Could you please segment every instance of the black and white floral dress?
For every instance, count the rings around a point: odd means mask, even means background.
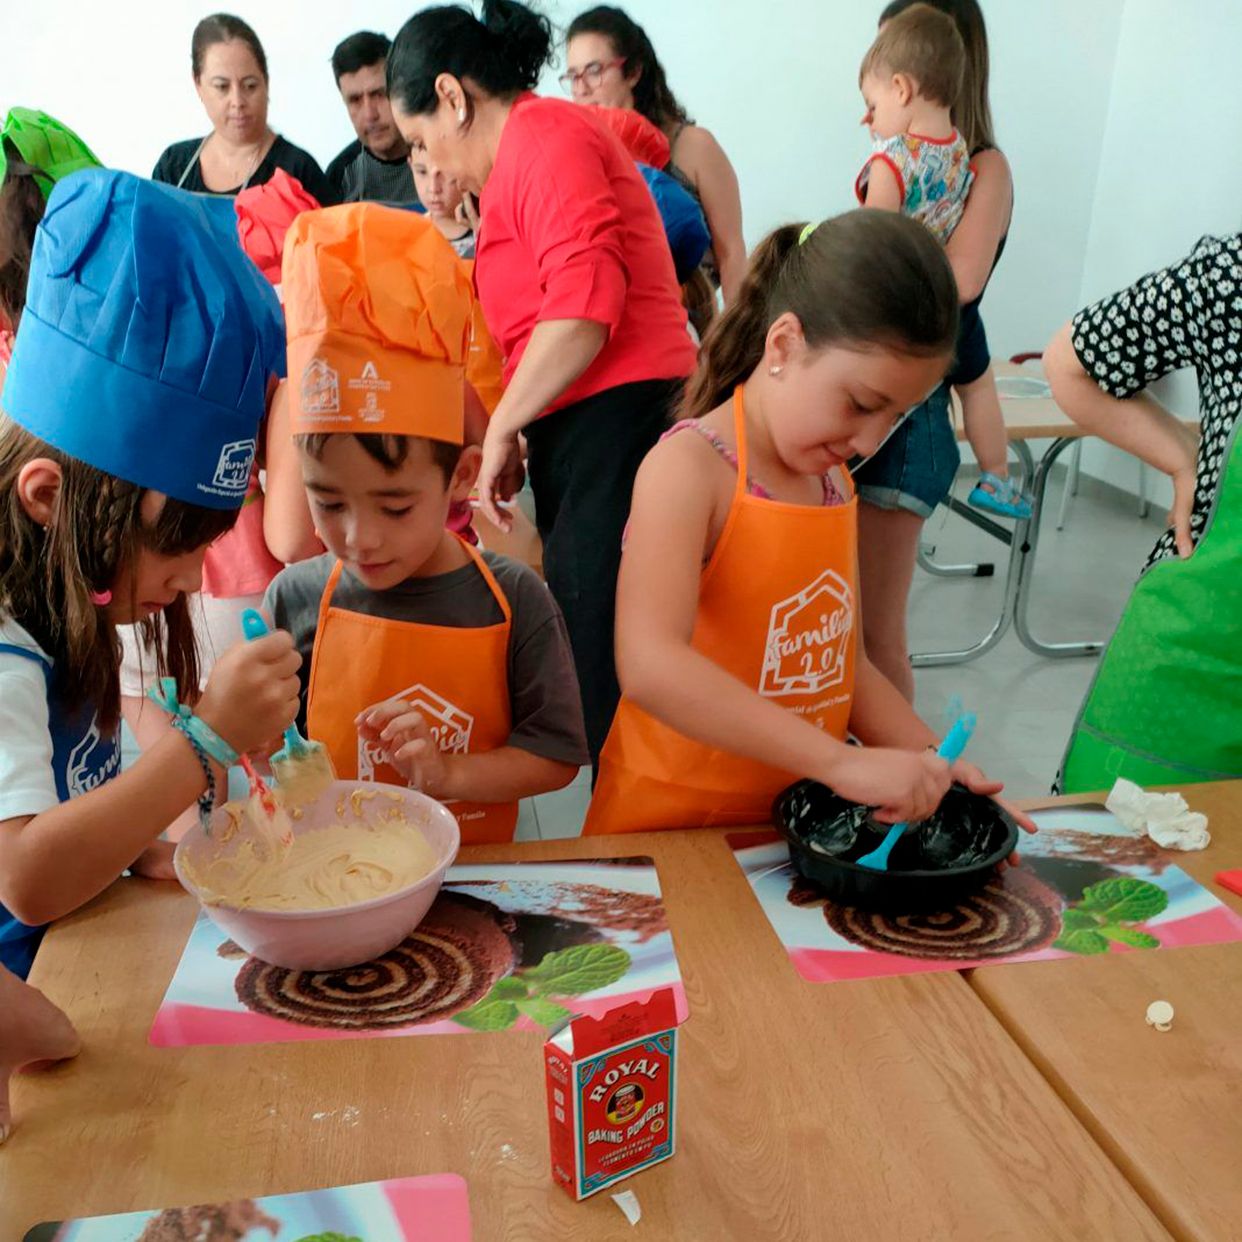
[[[1194,368],[1198,379],[1201,427],[1191,525],[1192,540],[1199,542],[1217,489],[1229,434],[1242,411],[1242,233],[1222,238],[1203,237],[1184,260],[1145,276],[1129,287],[1077,313],[1072,323],[1072,342],[1082,366],[1103,391],[1116,398],[1131,397],[1161,377],[1183,368]],[[1171,529],[1161,536],[1146,564],[1177,554]]]

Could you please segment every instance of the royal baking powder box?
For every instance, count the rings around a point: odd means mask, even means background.
[[[648,1001],[625,1004],[598,1018],[576,1017],[555,1032],[544,1045],[553,1179],[579,1201],[641,1170],[671,1157],[675,1149],[676,1005],[671,989],[654,993]]]

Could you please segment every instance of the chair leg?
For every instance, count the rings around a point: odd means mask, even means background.
[[[1138,464],[1139,510],[1139,516],[1144,519],[1149,515],[1150,507],[1147,490],[1147,464],[1140,460]]]
[[[1082,450],[1082,440],[1078,438],[1073,447],[1067,469],[1066,478],[1061,497],[1056,524],[1056,530],[1063,530],[1066,520],[1071,496],[1077,494]]]

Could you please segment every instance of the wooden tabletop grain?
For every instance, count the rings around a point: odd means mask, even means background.
[[[970,984],[1176,1236],[1216,1242],[1242,1238],[1242,941],[1228,944],[974,970]],[[1212,842],[1207,850],[1179,855],[1175,863],[1240,913],[1242,900],[1212,881],[1217,870],[1242,868],[1242,782],[1187,786],[1182,791],[1190,805],[1208,815]],[[1154,999],[1168,1000],[1176,1009],[1172,1030],[1163,1034],[1145,1025],[1146,1008]]]
[[[480,861],[650,854],[656,858],[690,1006],[679,1052],[678,1155],[626,1183],[640,1197],[645,1237],[711,1242],[733,1239],[1149,1239],[1169,1235],[1107,1154],[961,974],[944,974],[827,985],[806,984],[794,971],[719,833],[706,831],[474,848],[462,860]],[[48,934],[31,979],[71,1014],[86,1044],[77,1061],[16,1082],[17,1129],[0,1154],[0,1237],[7,1241],[38,1220],[230,1199],[417,1174],[454,1171],[467,1179],[476,1239],[626,1239],[637,1236],[605,1194],[578,1205],[550,1182],[540,1036],[519,1033],[170,1049],[150,1047],[146,1036],[196,915],[193,899],[169,885],[127,878]],[[1178,1033],[1160,1049],[1127,1012],[1125,1031],[1167,1056],[1195,1031],[1190,1005]]]

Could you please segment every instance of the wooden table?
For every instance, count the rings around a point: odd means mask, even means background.
[[[171,886],[128,878],[50,932],[31,976],[77,1023],[86,1047],[78,1061],[15,1083],[16,1130],[0,1155],[0,1238],[7,1242],[37,1220],[245,1197],[423,1173],[456,1172],[467,1178],[476,1239],[816,1240],[821,1239],[1149,1239],[1169,1236],[1157,1218],[961,975],[947,973],[831,986],[806,984],[797,976],[719,833],[705,831],[477,848],[463,852],[469,862],[651,853],[657,861],[690,1006],[679,1055],[678,1155],[625,1184],[640,1198],[644,1216],[636,1235],[605,1194],[578,1206],[550,1181],[540,1037],[536,1033],[312,1042],[225,1048],[152,1048],[146,1035],[195,917],[194,901]]]
[[[1012,624],[1021,643],[1036,654],[1056,658],[1099,655],[1105,640],[1045,642],[1032,633],[1029,615],[1036,555],[1050,472],[1063,452],[1087,434],[1070,419],[1051,397],[1005,396],[1002,390],[1001,405],[1008,438],[1022,468],[1022,478],[1032,497],[1032,517],[1002,524],[950,495],[945,502],[948,508],[1010,548],[1000,612],[987,634],[969,645],[955,650],[917,653],[910,658],[915,667],[957,664],[978,658],[998,644]],[[945,577],[990,576],[994,566],[977,564],[939,565],[921,546],[918,563],[926,572]],[[1042,379],[1042,368],[1036,363],[1019,364],[997,361],[992,365],[997,380]],[[959,405],[955,399],[953,418],[958,441],[967,439]],[[1038,440],[1051,440],[1036,464],[1029,442]],[[1198,428],[1197,419],[1183,420],[1187,428]]]
[[[1213,1242],[1242,1238],[1242,942],[1229,944],[975,970],[970,984],[1175,1236]],[[1207,850],[1178,857],[1178,865],[1240,913],[1242,900],[1212,882],[1215,871],[1242,867],[1242,781],[1185,787],[1182,792],[1192,807],[1208,815],[1213,842]],[[1147,1005],[1158,998],[1172,1002],[1176,1012],[1172,1030],[1162,1034],[1144,1025]]]

